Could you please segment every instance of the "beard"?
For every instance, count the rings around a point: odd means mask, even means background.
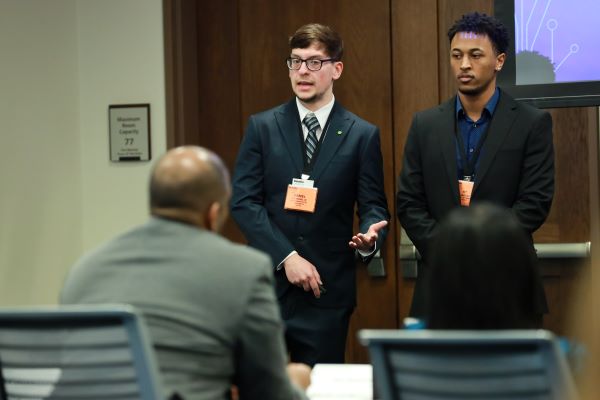
[[[487,87],[487,86],[464,87],[463,87],[459,86],[458,91],[463,94],[469,96],[476,96],[481,94]]]
[[[489,80],[481,84],[473,86],[466,86],[468,85],[461,86],[460,82],[459,81],[458,91],[462,94],[466,96],[477,96],[481,94],[487,90],[491,86],[494,84],[494,80]]]
[[[324,94],[322,93],[306,94],[302,94],[296,93],[296,96],[303,102],[308,104],[315,103],[321,100],[324,96]]]
[[[307,103],[312,103],[316,102],[318,98],[317,94],[314,94],[310,96],[303,96],[305,97],[299,96],[297,94],[297,96],[302,102]]]

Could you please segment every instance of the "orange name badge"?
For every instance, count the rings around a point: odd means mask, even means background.
[[[301,187],[292,185],[288,185],[288,188],[285,200],[284,209],[291,210],[314,213],[316,205],[316,201],[318,189],[313,187]]]
[[[461,207],[462,206],[468,207],[470,204],[471,196],[474,184],[474,181],[459,180],[459,191]]]

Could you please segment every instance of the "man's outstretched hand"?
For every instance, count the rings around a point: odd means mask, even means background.
[[[372,251],[378,238],[379,232],[382,229],[387,226],[388,222],[384,220],[380,221],[371,225],[366,233],[359,233],[353,236],[348,245],[352,248],[366,253]]]

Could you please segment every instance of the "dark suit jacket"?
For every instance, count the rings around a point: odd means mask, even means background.
[[[550,114],[525,104],[518,103],[502,90],[480,157],[470,204],[485,201],[512,209],[522,226],[530,235],[543,224],[550,210],[554,191],[554,160],[552,136],[552,122]],[[460,206],[456,157],[456,141],[454,133],[455,115],[455,96],[441,105],[418,113],[414,116],[405,147],[403,165],[396,198],[398,219],[426,262],[428,255],[428,246],[437,224],[452,209]]]
[[[329,118],[329,125],[310,176],[318,190],[316,209],[313,214],[283,209],[288,184],[303,173],[303,140],[295,97],[290,102],[250,117],[234,170],[231,212],[251,246],[269,253],[275,267],[294,250],[317,267],[327,293],[316,300],[311,292],[304,294],[315,304],[327,307],[353,307],[355,303],[355,254],[348,244],[353,234],[353,217],[356,204],[360,223],[360,231],[365,232],[372,223],[389,219],[384,191],[382,160],[378,128],[346,110],[336,102]],[[283,269],[275,271],[276,291],[280,298],[290,287]],[[385,229],[378,238],[377,247],[381,246],[386,234]]]

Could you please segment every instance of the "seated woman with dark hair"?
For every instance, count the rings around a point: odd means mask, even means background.
[[[535,252],[531,243],[516,219],[509,210],[490,204],[479,204],[456,209],[440,224],[433,242],[430,262],[427,267],[428,291],[425,324],[428,329],[521,329],[538,328],[541,323],[540,305],[536,303],[542,288]]]

